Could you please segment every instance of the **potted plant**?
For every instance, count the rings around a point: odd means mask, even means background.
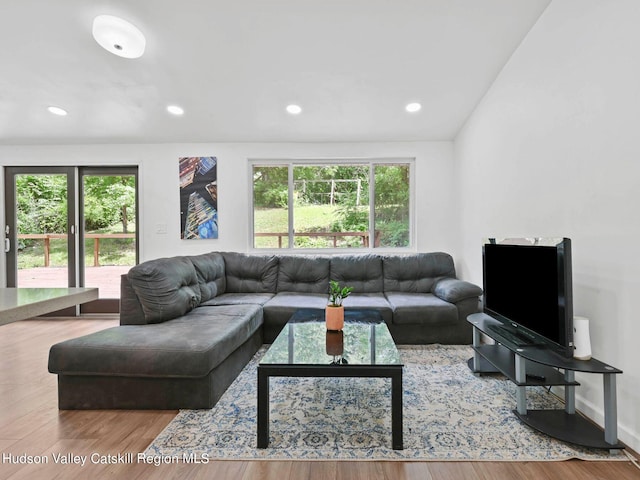
[[[353,287],[341,287],[338,281],[329,281],[329,300],[325,314],[327,330],[334,331],[339,331],[343,329],[344,323],[344,308],[342,304],[344,299],[348,297],[353,292]]]

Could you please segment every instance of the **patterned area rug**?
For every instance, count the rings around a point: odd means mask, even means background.
[[[423,346],[399,347],[405,365],[403,383],[404,451],[391,450],[390,379],[317,378],[271,378],[270,444],[268,449],[256,449],[256,365],[265,348],[259,351],[212,410],[182,410],[146,450],[149,455],[180,456],[184,454],[207,455],[209,459],[396,460],[453,460],[544,461],[577,458],[588,460],[623,460],[625,455],[609,455],[608,451],[584,449],[555,440],[522,424],[514,414],[516,386],[502,376],[474,376],[465,363],[472,353],[468,346]],[[543,387],[527,387],[528,408],[563,408],[562,402]]]

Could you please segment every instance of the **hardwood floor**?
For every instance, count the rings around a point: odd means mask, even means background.
[[[623,480],[640,479],[640,470],[630,462],[403,462],[269,461],[211,461],[206,464],[175,464],[155,466],[136,462],[135,455],[143,450],[175,416],[176,411],[58,411],[56,377],[47,371],[48,352],[51,345],[60,341],[118,325],[117,317],[103,315],[74,319],[64,318],[23,321],[0,326],[0,479],[91,479],[110,478],[143,479],[231,479],[235,480],[258,479],[296,480],[301,479],[421,479],[470,479],[474,480],[527,479],[560,479],[564,480],[609,479]],[[54,463],[54,456],[70,454],[87,457],[85,465]],[[117,454],[133,453],[133,462],[117,462]],[[47,464],[26,463],[43,457],[49,460]]]

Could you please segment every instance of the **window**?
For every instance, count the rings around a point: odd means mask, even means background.
[[[286,249],[367,248],[406,248],[410,246],[411,238],[410,206],[411,200],[411,161],[368,160],[367,161],[314,164],[307,162],[256,162],[252,164],[253,188],[253,248]]]

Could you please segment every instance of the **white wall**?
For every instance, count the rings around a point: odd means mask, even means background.
[[[640,450],[640,362],[638,358],[640,326],[637,298],[640,293],[640,217],[638,209],[640,205],[640,63],[637,51],[640,44],[640,3],[636,0],[553,0],[497,79],[454,142],[456,181],[460,198],[460,265],[464,277],[482,283],[480,241],[485,236],[568,236],[573,242],[574,314],[590,317],[593,355],[625,371],[618,379],[619,437],[636,450]],[[578,407],[602,424],[602,381],[600,376],[578,375]]]
[[[415,158],[416,221],[417,251],[450,251],[456,225],[453,195],[453,151],[451,142],[414,142],[416,143],[296,144],[267,143],[124,145],[26,146],[0,147],[0,165],[138,165],[140,194],[141,261],[164,256],[201,253],[211,251],[248,251],[251,247],[249,236],[250,202],[250,171],[247,159],[381,158]],[[178,158],[182,156],[202,156],[213,155],[218,157],[219,240],[180,240]],[[166,225],[166,234],[156,233],[160,225]],[[4,255],[1,268],[4,275]]]

